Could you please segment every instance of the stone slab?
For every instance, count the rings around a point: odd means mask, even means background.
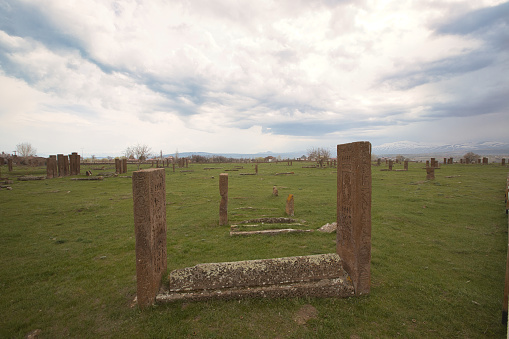
[[[172,271],[169,278],[169,290],[166,298],[172,300],[184,299],[209,298],[228,295],[229,297],[262,296],[288,296],[306,292],[313,296],[350,296],[354,294],[353,287],[347,273],[343,268],[343,263],[340,257],[334,253],[326,254],[268,259],[202,264]]]

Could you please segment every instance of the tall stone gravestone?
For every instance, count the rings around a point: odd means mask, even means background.
[[[58,176],[62,177],[67,175],[66,171],[65,170],[65,166],[64,155],[62,154],[57,154],[57,162],[58,172]]]
[[[290,216],[294,216],[294,198],[293,194],[289,194],[286,201],[286,205],[285,209],[286,215]]]
[[[122,167],[122,171],[123,173],[127,173],[127,159],[125,158],[121,160]]]
[[[4,165],[4,158],[2,157],[0,157],[0,166]]]
[[[159,290],[162,277],[167,268],[166,237],[166,205],[165,182],[165,174],[164,169],[146,169],[133,172],[132,180],[135,233],[136,243],[135,247],[136,253],[137,291],[137,299],[139,307],[142,308],[152,305]]]
[[[70,160],[70,175],[79,175],[80,173],[80,157],[77,152],[73,152],[70,156],[69,154]]]
[[[219,189],[221,198],[219,212],[219,226],[228,224],[228,173],[221,173],[219,179]]]
[[[115,159],[115,172],[118,174],[122,173],[120,159],[116,158]]]
[[[13,160],[12,158],[8,158],[7,163],[8,161],[8,171],[11,172],[13,171]]]
[[[47,178],[53,178],[58,176],[57,156],[55,155],[50,155],[50,156],[47,160]]]
[[[501,162],[502,160],[502,166],[505,166],[505,160],[507,159],[503,158],[502,158]]]
[[[408,171],[408,160],[405,160],[404,163],[404,170],[407,171]]]
[[[371,233],[371,144],[367,142],[357,142],[353,143],[337,145],[337,157],[338,161],[337,180],[337,235],[336,248],[337,254],[341,257],[354,285],[356,295],[368,294],[370,290]]]
[[[389,171],[392,171],[393,167],[393,160],[389,160]]]
[[[427,174],[426,179],[429,180],[434,180],[435,178],[434,173],[434,169],[436,168],[432,167],[427,167],[426,170]]]

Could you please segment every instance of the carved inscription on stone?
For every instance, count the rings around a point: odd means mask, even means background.
[[[367,142],[357,142],[353,143],[338,145],[337,150],[338,167],[337,176],[337,252],[341,257],[352,280],[355,288],[355,293],[359,295],[369,293],[370,289],[371,234],[371,144]]]
[[[162,276],[167,267],[166,246],[166,210],[165,177],[164,169],[156,169],[155,168],[133,172],[132,180],[133,188],[134,216],[136,243],[137,300],[140,307],[145,307],[154,303],[155,297],[159,290]]]
[[[219,225],[224,225],[228,224],[228,173],[221,173],[219,179],[219,189],[221,198],[219,212]]]

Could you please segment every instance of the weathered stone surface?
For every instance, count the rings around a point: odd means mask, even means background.
[[[389,160],[389,170],[392,171],[393,167],[393,160]]]
[[[147,169],[133,172],[132,181],[133,186],[134,216],[136,246],[137,298],[139,307],[145,307],[154,303],[155,297],[159,290],[162,276],[167,267],[166,246],[166,210],[165,177],[164,169]]]
[[[426,178],[428,180],[434,180],[435,178],[434,172],[435,168],[431,167],[430,167],[426,168],[427,175]]]
[[[405,160],[404,163],[404,170],[408,171],[408,160]]]
[[[337,254],[342,258],[346,270],[352,279],[356,295],[367,294],[370,290],[371,233],[371,144],[367,142],[356,142],[337,146],[338,169],[337,174],[337,221],[338,225],[336,247]]]
[[[165,295],[159,295],[157,300],[168,301],[186,299],[198,300],[211,298],[274,297],[299,296],[350,296],[354,294],[354,290],[347,273],[343,268],[342,259],[336,254],[322,254],[318,255],[232,262],[201,264],[191,267],[171,271],[169,279],[169,293]]]
[[[294,216],[294,198],[293,194],[289,194],[286,201],[286,206],[285,211],[288,216]]]
[[[278,195],[278,190],[276,186],[273,186],[273,190],[272,195],[277,197]]]
[[[127,173],[127,159],[125,158],[121,160],[122,168],[122,173]]]
[[[219,179],[219,189],[221,198],[219,210],[219,226],[228,224],[228,173],[221,173]]]
[[[120,159],[116,158],[114,159],[115,161],[115,172],[118,174],[122,173]]]
[[[502,158],[501,162],[502,166],[505,166],[506,159],[504,158]]]
[[[328,223],[319,228],[318,231],[328,233],[332,233],[337,231],[337,222],[332,222],[334,223]]]
[[[80,155],[79,157],[78,153],[75,152],[70,155],[69,154],[70,162],[70,175],[79,175],[80,173]]]
[[[230,232],[230,236],[239,235],[276,235],[286,233],[305,233],[314,231],[312,230],[305,230],[299,229],[288,228],[284,229],[271,229],[267,230],[247,231],[239,231],[231,230]]]
[[[8,171],[11,172],[13,171],[13,160],[12,158],[8,158],[7,162],[8,164]]]
[[[258,164],[256,164],[255,167],[255,173],[258,174]]]
[[[68,171],[65,170],[65,162],[64,157],[67,157],[62,154],[57,154],[57,158],[58,176],[62,177],[65,176],[66,176]]]
[[[47,160],[47,178],[53,178],[58,176],[58,172],[57,161],[56,155],[50,155],[50,156]]]

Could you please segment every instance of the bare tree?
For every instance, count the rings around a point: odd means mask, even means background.
[[[317,148],[311,147],[313,148],[308,149],[308,159],[310,160],[312,159],[316,161],[320,164],[320,168],[321,167],[323,166],[323,162],[329,160],[330,158],[330,152],[328,149],[322,148]]]
[[[17,145],[16,146],[16,152],[17,152],[19,156],[23,157],[34,156],[36,155],[36,150],[31,144],[27,142],[24,142]]]
[[[468,152],[462,157],[468,162],[475,163],[479,158],[480,160],[480,155],[476,154],[472,152]]]
[[[130,147],[132,146],[129,147],[128,146],[124,152],[124,155],[126,159],[134,159],[134,147]]]
[[[125,154],[128,159],[132,157],[137,158],[138,162],[137,168],[139,171],[141,162],[145,161],[151,154],[151,148],[144,144],[143,145],[139,144],[137,144],[137,145],[129,147],[126,149]]]

